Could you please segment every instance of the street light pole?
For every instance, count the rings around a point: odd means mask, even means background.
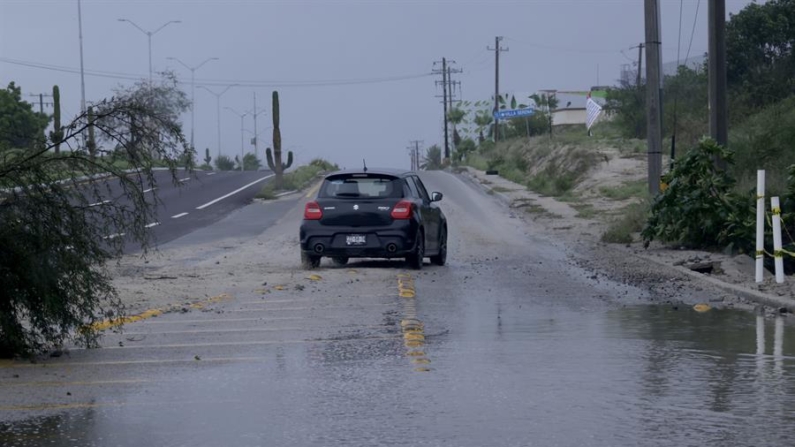
[[[174,60],[180,64],[191,72],[191,136],[190,141],[191,149],[195,150],[194,143],[195,119],[195,71],[207,63],[214,60],[218,60],[220,58],[212,57],[207,59],[195,66],[191,67],[179,59],[174,57],[168,57],[167,60]]]
[[[148,46],[149,74],[149,83],[152,84],[152,75],[153,71],[152,64],[152,36],[156,34],[164,28],[170,24],[175,23],[181,23],[181,20],[174,20],[166,22],[154,31],[148,31],[139,26],[131,20],[123,18],[119,18],[118,21],[122,22],[126,22],[130,24],[146,35],[147,35],[148,39]]]
[[[83,41],[82,24],[82,17],[81,0],[77,0],[78,12],[79,37],[80,53],[80,65],[81,87],[81,113],[84,114],[86,113],[85,86],[84,67]]]
[[[239,84],[231,84],[219,93],[217,93],[204,86],[197,86],[212,94],[216,97],[217,107],[217,156],[221,156],[221,113],[220,100],[221,96],[233,87],[237,86]]]
[[[245,148],[244,150],[244,118],[250,113],[246,112],[241,114],[235,110],[229,107],[225,107],[225,109],[229,110],[236,115],[240,117],[241,121],[241,153],[240,164],[241,172],[243,171],[243,167],[244,163],[243,162]]]

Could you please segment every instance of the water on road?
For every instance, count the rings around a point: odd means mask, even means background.
[[[124,334],[108,334],[100,350],[72,350],[70,354],[33,364],[17,362],[0,365],[0,446],[360,446],[383,445],[454,446],[788,446],[795,435],[795,330],[786,317],[763,317],[727,308],[698,312],[690,306],[649,305],[644,290],[617,284],[578,269],[562,253],[559,246],[533,234],[505,210],[453,176],[439,173],[427,177],[429,188],[445,192],[444,210],[450,220],[451,264],[409,273],[401,263],[361,261],[344,268],[323,267],[312,280],[300,271],[286,288],[269,293],[243,292],[189,312],[173,312],[128,325]],[[268,229],[270,239],[294,231],[297,223],[288,218]]]

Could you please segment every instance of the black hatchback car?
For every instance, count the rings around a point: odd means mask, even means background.
[[[329,257],[338,265],[345,265],[350,258],[405,258],[412,269],[421,269],[425,257],[429,257],[432,263],[443,266],[446,262],[447,252],[447,219],[435,202],[442,200],[443,194],[436,191],[429,195],[424,185],[416,173],[396,170],[364,170],[334,172],[325,177],[315,200],[305,204],[304,218],[300,230],[300,243],[302,262],[306,268],[318,268],[322,257]]]

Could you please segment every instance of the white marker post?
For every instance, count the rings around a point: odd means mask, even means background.
[[[780,217],[781,213],[779,197],[771,197],[772,220],[774,244],[775,276],[776,282],[780,284],[784,282],[784,272],[782,244],[781,224]]]
[[[757,222],[756,245],[756,252],[755,256],[756,260],[756,274],[755,278],[757,283],[761,283],[763,280],[764,264],[764,236],[765,214],[765,170],[757,170]]]

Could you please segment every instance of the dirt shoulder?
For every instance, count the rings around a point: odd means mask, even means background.
[[[750,308],[760,304],[771,310],[786,308],[791,312],[795,309],[795,280],[789,276],[783,284],[776,284],[771,273],[767,271],[763,284],[754,283],[754,261],[746,255],[734,256],[702,251],[682,250],[655,243],[645,250],[636,235],[632,243],[612,244],[602,242],[602,235],[634,199],[612,200],[593,192],[603,188],[617,187],[638,181],[639,169],[630,162],[614,163],[612,174],[603,168],[595,169],[598,174],[589,178],[578,186],[577,200],[561,200],[534,193],[524,186],[470,167],[459,169],[459,175],[485,190],[511,209],[512,213],[549,237],[563,242],[577,263],[591,270],[604,272],[612,279],[648,288],[658,301],[697,303],[706,299],[698,293],[704,290],[714,291],[711,305]]]

